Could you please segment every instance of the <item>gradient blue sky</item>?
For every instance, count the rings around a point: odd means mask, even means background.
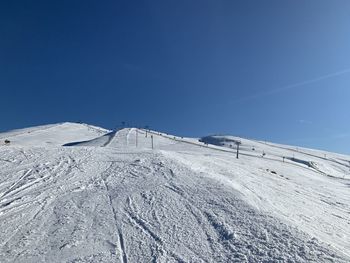
[[[217,0],[143,1],[77,1],[73,0],[53,1],[42,0],[28,1],[5,0],[0,2],[0,131],[35,125],[65,121],[81,121],[114,129],[122,120],[137,125],[149,125],[154,128],[174,134],[190,136],[201,136],[213,133],[225,133],[277,142],[331,150],[350,154],[350,0],[262,0],[222,1]]]

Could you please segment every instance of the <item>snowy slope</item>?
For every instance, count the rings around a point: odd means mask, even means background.
[[[108,132],[108,130],[98,127],[81,123],[75,123],[65,122],[63,123],[47,125],[9,131],[9,132],[0,133],[0,138],[2,146],[5,139],[10,140],[11,144],[15,146],[60,146],[67,143],[78,140],[89,140],[100,136]]]
[[[114,133],[103,132],[100,137],[73,135],[60,125],[50,135],[40,128],[35,133],[48,135],[46,140],[54,143],[38,147],[38,137],[23,133],[20,141],[0,148],[0,262],[234,262],[350,262],[350,206],[348,156],[253,141],[235,137],[242,142],[240,158],[235,159],[235,150],[230,148],[230,141],[233,137],[222,137],[217,140],[221,146],[204,144],[197,139],[176,137],[156,132],[136,129],[124,129]],[[70,147],[59,146],[69,143]]]

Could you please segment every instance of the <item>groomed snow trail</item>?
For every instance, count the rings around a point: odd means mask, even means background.
[[[139,147],[135,147],[135,129],[119,131],[104,147],[0,147],[0,262],[119,262],[123,263],[138,262],[350,262],[347,256],[327,244],[263,210],[258,209],[248,201],[243,192],[215,176],[229,170],[219,164],[231,159],[233,166],[235,160],[225,153],[215,154],[212,150],[159,138],[155,144],[160,150],[150,150],[150,138],[140,132],[138,140]]]

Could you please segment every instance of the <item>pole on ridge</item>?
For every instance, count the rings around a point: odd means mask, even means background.
[[[136,128],[136,147],[138,147],[138,130]]]
[[[236,156],[237,160],[239,157],[239,145],[242,143],[239,141],[237,141],[235,142],[237,147]]]

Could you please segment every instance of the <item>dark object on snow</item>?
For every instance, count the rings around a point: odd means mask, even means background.
[[[238,160],[239,156],[239,147],[241,144],[241,142],[240,141],[236,141],[235,143],[237,148],[235,149],[237,149],[236,153],[236,157]]]
[[[7,140],[4,141],[6,145],[10,144],[10,140],[5,139]]]
[[[286,158],[288,159],[295,162],[305,165],[309,167],[314,167],[315,164],[312,162],[299,159],[298,159],[294,157],[292,158]]]

